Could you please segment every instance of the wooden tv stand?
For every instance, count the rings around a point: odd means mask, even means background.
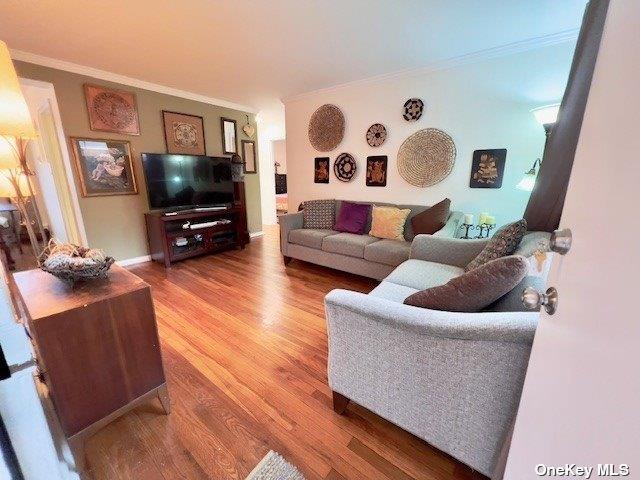
[[[230,248],[238,247],[243,248],[249,241],[249,235],[247,229],[246,212],[242,205],[236,205],[225,209],[219,209],[188,210],[169,215],[164,212],[150,212],[145,214],[150,253],[152,260],[162,263],[168,268],[172,263],[197,256],[212,253]],[[229,223],[193,229],[184,229],[183,225],[187,223],[196,224],[211,222],[228,219]],[[185,239],[187,243],[183,245],[180,240]]]

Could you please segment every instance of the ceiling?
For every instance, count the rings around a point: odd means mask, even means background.
[[[162,85],[250,106],[256,109],[273,107],[280,99],[305,92],[392,72],[415,68],[468,53],[576,29],[580,23],[585,0],[284,0],[121,0],[99,1],[43,0],[3,0],[0,4],[0,36],[11,48],[95,68]]]

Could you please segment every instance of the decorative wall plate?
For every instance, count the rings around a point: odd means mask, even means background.
[[[103,131],[122,134],[135,135],[140,134],[138,113],[135,94],[131,92],[111,89],[103,86],[88,84],[84,85],[86,103],[89,115],[89,125],[92,131]]]
[[[407,138],[400,147],[397,159],[398,170],[403,179],[412,185],[420,187],[425,187],[433,185],[444,179],[452,170],[456,155],[456,149],[453,140],[447,133],[435,128],[429,128],[418,131]]]
[[[255,133],[255,128],[254,126],[250,124],[248,115],[246,115],[246,117],[247,123],[242,127],[243,131],[249,138],[253,138],[253,137]]]
[[[342,140],[344,135],[345,123],[344,115],[337,106],[330,104],[325,104],[318,108],[312,115],[309,122],[308,130],[308,134],[311,145],[317,150],[322,152],[334,150]]]
[[[346,182],[350,181],[356,173],[356,162],[354,158],[348,153],[341,153],[336,159],[334,163],[334,173],[336,177],[341,181]]]
[[[424,108],[424,103],[421,99],[417,98],[409,98],[405,103],[403,107],[403,118],[407,121],[414,121],[418,120],[422,116]]]
[[[366,133],[366,139],[368,144],[372,147],[377,147],[383,144],[387,137],[387,132],[385,126],[379,123],[375,123],[370,126]]]

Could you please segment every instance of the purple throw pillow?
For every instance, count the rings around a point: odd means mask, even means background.
[[[364,234],[371,206],[370,204],[359,204],[343,201],[340,208],[334,228],[335,231],[359,234]]]

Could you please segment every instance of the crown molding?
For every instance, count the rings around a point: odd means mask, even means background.
[[[577,40],[579,28],[574,28],[556,33],[524,40],[482,50],[442,60],[436,61],[420,67],[405,69],[340,84],[289,96],[281,99],[283,103],[295,102],[319,94],[324,94],[350,87],[378,83],[400,78],[422,75],[488,60]]]
[[[12,58],[16,60],[74,73],[116,83],[164,94],[208,104],[242,111],[256,114],[258,110],[253,107],[195,93],[141,80],[95,68],[19,50],[11,49],[10,52]]]

